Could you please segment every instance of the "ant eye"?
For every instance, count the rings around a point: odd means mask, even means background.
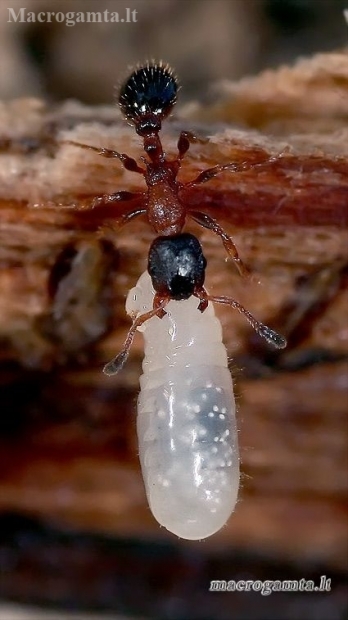
[[[130,120],[137,123],[143,115],[153,114],[163,119],[169,114],[176,101],[178,86],[176,78],[168,65],[156,64],[148,64],[134,71],[121,88],[119,98],[119,104],[124,115]]]

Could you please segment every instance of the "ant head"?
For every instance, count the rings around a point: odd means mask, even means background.
[[[161,121],[168,116],[176,102],[176,98],[178,87],[177,80],[169,66],[161,63],[150,62],[136,69],[122,86],[120,90],[119,99],[119,104],[126,119],[135,125],[137,133],[143,136],[154,132],[158,132],[161,128]]]
[[[161,236],[154,240],[149,250],[148,269],[155,291],[163,295],[168,295],[171,299],[178,300],[188,299],[193,294],[195,289],[203,287],[205,276],[206,259],[203,254],[201,246],[197,238],[190,234],[183,233],[178,235],[170,237]]]

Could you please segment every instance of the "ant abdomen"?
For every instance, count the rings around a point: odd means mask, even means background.
[[[119,96],[119,105],[125,117],[136,126],[137,132],[143,135],[152,131],[158,132],[161,127],[161,121],[168,116],[176,102],[176,98],[178,87],[177,80],[169,66],[161,63],[147,63],[147,64],[135,70],[121,88]]]

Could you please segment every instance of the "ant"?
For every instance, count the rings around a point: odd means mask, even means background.
[[[203,171],[193,180],[183,184],[176,180],[182,161],[193,142],[205,142],[186,130],[181,132],[177,143],[178,155],[173,161],[166,158],[159,135],[163,120],[169,115],[177,100],[178,81],[169,66],[161,63],[149,62],[134,71],[120,89],[119,104],[124,116],[143,139],[146,157],[142,156],[143,167],[128,155],[114,150],[96,147],[72,141],[64,143],[96,152],[104,157],[119,159],[125,169],[143,175],[147,186],[146,193],[121,192],[94,197],[92,207],[109,205],[142,198],[144,207],[127,210],[121,217],[120,226],[141,215],[146,214],[150,225],[158,236],[150,246],[148,268],[154,290],[153,309],[136,318],[129,332],[121,353],[104,368],[105,374],[114,374],[120,370],[127,358],[135,332],[144,322],[155,316],[162,318],[166,315],[164,308],[170,300],[187,300],[193,295],[199,299],[198,311],[204,312],[210,301],[229,305],[244,314],[254,329],[270,343],[279,348],[286,347],[285,339],[258,321],[237,302],[226,297],[211,297],[204,289],[204,284],[206,260],[198,240],[193,236],[182,233],[187,215],[203,227],[211,230],[220,237],[227,252],[234,262],[241,275],[247,275],[249,271],[240,258],[234,242],[214,218],[203,212],[192,209],[184,203],[184,191],[206,182],[226,170],[243,171],[264,165],[260,163],[250,163],[217,165]]]
[[[184,184],[179,182],[177,178],[184,157],[192,143],[204,143],[208,140],[201,139],[188,131],[181,131],[177,144],[178,156],[174,159],[168,160],[163,150],[159,133],[162,127],[162,122],[171,112],[177,100],[178,82],[173,70],[166,64],[151,61],[135,69],[120,89],[119,98],[119,105],[126,120],[135,127],[136,133],[143,139],[144,149],[147,157],[140,157],[144,167],[139,165],[136,160],[126,154],[110,149],[97,147],[73,141],[64,141],[64,143],[95,152],[103,157],[118,159],[126,170],[141,174],[144,178],[148,189],[144,192],[132,192],[124,191],[96,196],[91,203],[91,208],[115,204],[141,198],[143,207],[124,211],[118,223],[121,226],[141,215],[146,215],[149,223],[157,235],[168,236],[178,235],[182,232],[187,215],[201,226],[210,230],[220,237],[229,256],[233,261],[241,275],[248,275],[249,271],[240,258],[235,243],[214,218],[187,205],[185,199],[185,190],[193,188],[212,179],[224,171],[240,172],[264,166],[265,162],[253,163],[244,162],[240,164],[232,163],[214,166],[203,171],[194,179]]]
[[[114,204],[120,201],[142,198],[144,207],[123,212],[121,224],[145,213],[157,236],[149,248],[147,271],[127,295],[126,310],[135,317],[120,353],[104,367],[104,374],[113,375],[120,371],[127,359],[137,329],[144,331],[145,354],[139,399],[137,425],[141,465],[150,509],[159,523],[180,537],[193,540],[205,538],[219,530],[226,522],[236,503],[239,481],[239,464],[234,396],[226,349],[222,342],[222,331],[211,302],[226,304],[242,313],[259,335],[279,349],[287,346],[284,338],[257,320],[242,306],[232,298],[210,296],[204,288],[206,261],[199,241],[195,236],[182,232],[187,214],[200,225],[217,233],[242,276],[249,273],[240,258],[233,241],[213,217],[185,205],[184,191],[207,181],[225,170],[244,170],[257,164],[226,164],[207,169],[185,185],[176,180],[182,161],[191,144],[199,140],[194,134],[184,131],[179,136],[177,157],[171,161],[166,158],[159,135],[163,121],[168,115],[176,102],[178,86],[176,77],[168,66],[161,63],[149,63],[136,69],[120,89],[119,102],[123,114],[143,139],[146,157],[142,157],[143,167],[126,154],[73,142],[68,143],[121,161],[125,169],[141,174],[146,181],[146,193],[119,192],[96,197],[91,206]]]

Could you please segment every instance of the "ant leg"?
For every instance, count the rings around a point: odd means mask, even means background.
[[[123,215],[122,216],[117,222],[117,227],[121,227],[126,224],[133,219],[141,215],[146,214],[147,210],[143,208],[139,208],[129,212]]]
[[[185,155],[189,149],[191,144],[195,143],[206,144],[209,140],[206,138],[199,138],[191,132],[187,131],[182,131],[180,134],[177,145],[179,155],[177,156],[180,161]]]
[[[214,166],[203,171],[194,179],[183,186],[186,188],[191,188],[208,181],[215,177],[222,172],[227,171],[231,171],[237,173],[247,171],[253,169],[259,169],[266,168],[277,159],[277,157],[269,158],[263,162],[254,163],[244,162],[240,164],[232,163]]]
[[[287,343],[286,339],[275,331],[270,328],[253,317],[253,315],[242,306],[239,302],[227,297],[217,297],[206,294],[205,300],[228,305],[237,310],[246,317],[247,320],[254,330],[270,344],[277,348],[282,349],[286,347]]]
[[[126,224],[137,217],[146,213],[146,209],[141,208],[135,209],[126,213],[122,214],[121,217],[114,222],[107,222],[102,225],[98,228],[97,234],[98,238],[104,238],[105,234],[109,232],[110,230],[114,232],[119,230],[121,228]]]
[[[136,192],[121,191],[111,194],[104,194],[99,196],[95,196],[90,204],[90,208],[102,207],[111,205],[115,204],[119,202],[131,201],[142,197],[145,195],[141,192]],[[145,209],[141,210],[145,212]]]
[[[146,213],[146,209],[136,209],[126,213],[122,215],[119,219],[112,223],[108,222],[100,226],[97,233],[98,237],[103,238],[106,230],[118,231],[121,228],[126,224],[137,217]]]
[[[97,196],[87,203],[83,203],[82,201],[75,202],[68,197],[61,197],[59,202],[55,202],[50,200],[40,203],[37,202],[33,203],[29,203],[29,206],[35,208],[51,208],[85,210],[91,210],[98,207],[108,206],[120,202],[124,202],[139,199],[145,195],[141,192],[136,192],[120,191],[113,194],[105,194]]]
[[[228,305],[237,310],[246,317],[247,320],[254,330],[270,344],[277,348],[282,349],[287,346],[287,342],[285,338],[264,324],[259,321],[237,301],[231,298],[214,296],[209,295],[203,287],[195,288],[194,294],[200,301],[198,308],[201,312],[204,312],[208,305],[209,301],[222,304]]]
[[[69,140],[66,140],[59,143],[74,146],[88,150],[91,150],[104,157],[109,158],[115,158],[119,159],[122,163],[125,169],[130,171],[139,173],[144,174],[145,170],[137,164],[136,160],[123,153],[120,153],[114,150],[101,147],[97,147]]]
[[[194,289],[193,295],[197,297],[198,298],[200,302],[198,306],[198,310],[202,313],[207,309],[209,301],[208,300],[208,295],[204,287],[200,287]]]
[[[223,229],[216,220],[212,218],[208,215],[204,213],[195,211],[190,211],[189,214],[192,219],[202,226],[210,230],[211,230],[221,238],[224,246],[229,256],[234,262],[241,276],[246,276],[251,274],[240,258],[236,247],[232,239]]]
[[[137,317],[134,321],[128,333],[121,352],[114,358],[104,366],[103,371],[106,375],[110,376],[118,373],[123,367],[127,360],[132,343],[137,329],[145,322],[156,315],[162,318],[165,314],[164,307],[169,301],[165,298],[159,299],[156,294],[154,301],[154,305],[153,309]]]

